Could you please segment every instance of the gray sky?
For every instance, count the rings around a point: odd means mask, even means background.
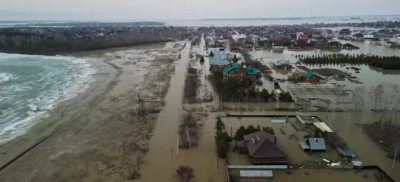
[[[389,15],[400,14],[400,0],[0,0],[0,20],[154,20],[177,19],[201,19],[224,18],[267,18],[290,17],[340,16],[367,15]]]

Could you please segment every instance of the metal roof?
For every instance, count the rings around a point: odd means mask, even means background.
[[[240,170],[240,177],[257,178],[263,177],[266,178],[272,178],[273,176],[273,171],[271,170]]]
[[[243,69],[247,74],[248,75],[257,75],[257,70],[254,68],[243,68]]]
[[[224,70],[225,72],[230,73],[235,73],[237,72],[233,69],[237,68],[241,68],[241,66],[239,64],[235,63],[233,63],[232,66],[226,67]]]
[[[213,59],[210,63],[210,65],[228,65],[229,63],[227,59],[226,58],[226,52],[224,51],[215,50],[214,54],[214,58]]]
[[[275,62],[275,65],[280,65],[289,64],[289,61],[287,60],[279,60]]]
[[[310,146],[305,142],[299,142],[299,143],[303,150],[309,150],[310,148]]]
[[[313,122],[314,125],[322,131],[325,132],[323,131],[330,132],[334,132],[329,128],[331,127],[327,126],[324,122]]]
[[[352,161],[353,166],[361,166],[364,164],[360,161]]]
[[[341,144],[336,146],[346,155],[354,156],[355,158],[355,153],[351,150],[349,148],[346,144]]]
[[[309,138],[307,143],[309,144],[311,150],[326,150],[326,147],[325,142],[323,138]]]
[[[307,78],[311,78],[312,76],[316,76],[313,72],[309,72],[304,76]]]

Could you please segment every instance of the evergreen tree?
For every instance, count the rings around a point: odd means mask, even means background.
[[[212,50],[209,56],[212,57],[214,56],[214,52],[213,54]]]
[[[205,61],[203,55],[200,59],[200,63],[204,63]]]
[[[218,117],[217,120],[215,128],[218,130],[221,130],[222,131],[225,126],[220,117]]]
[[[238,62],[238,58],[236,57],[236,53],[233,58],[233,62],[236,63]]]

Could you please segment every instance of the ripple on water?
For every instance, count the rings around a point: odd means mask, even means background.
[[[85,90],[93,79],[92,75],[95,73],[95,69],[85,60],[71,57],[55,56],[22,55],[16,54],[6,54],[0,53],[0,142],[4,142],[24,133],[26,130],[48,115],[48,111],[54,108],[60,102],[66,100],[75,96],[79,93]]]

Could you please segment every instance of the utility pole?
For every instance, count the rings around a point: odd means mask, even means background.
[[[143,128],[143,133],[144,139],[146,150],[148,150],[148,146],[147,141],[145,128]]]
[[[171,149],[172,165],[172,169],[171,167],[172,173],[172,177],[174,177],[174,161],[173,152],[173,148],[169,147],[165,147],[168,149]]]
[[[179,135],[177,133],[177,151],[176,155],[178,156],[179,152]]]
[[[394,158],[392,166],[392,170],[395,166],[395,162],[397,154],[397,146],[395,150]]]

